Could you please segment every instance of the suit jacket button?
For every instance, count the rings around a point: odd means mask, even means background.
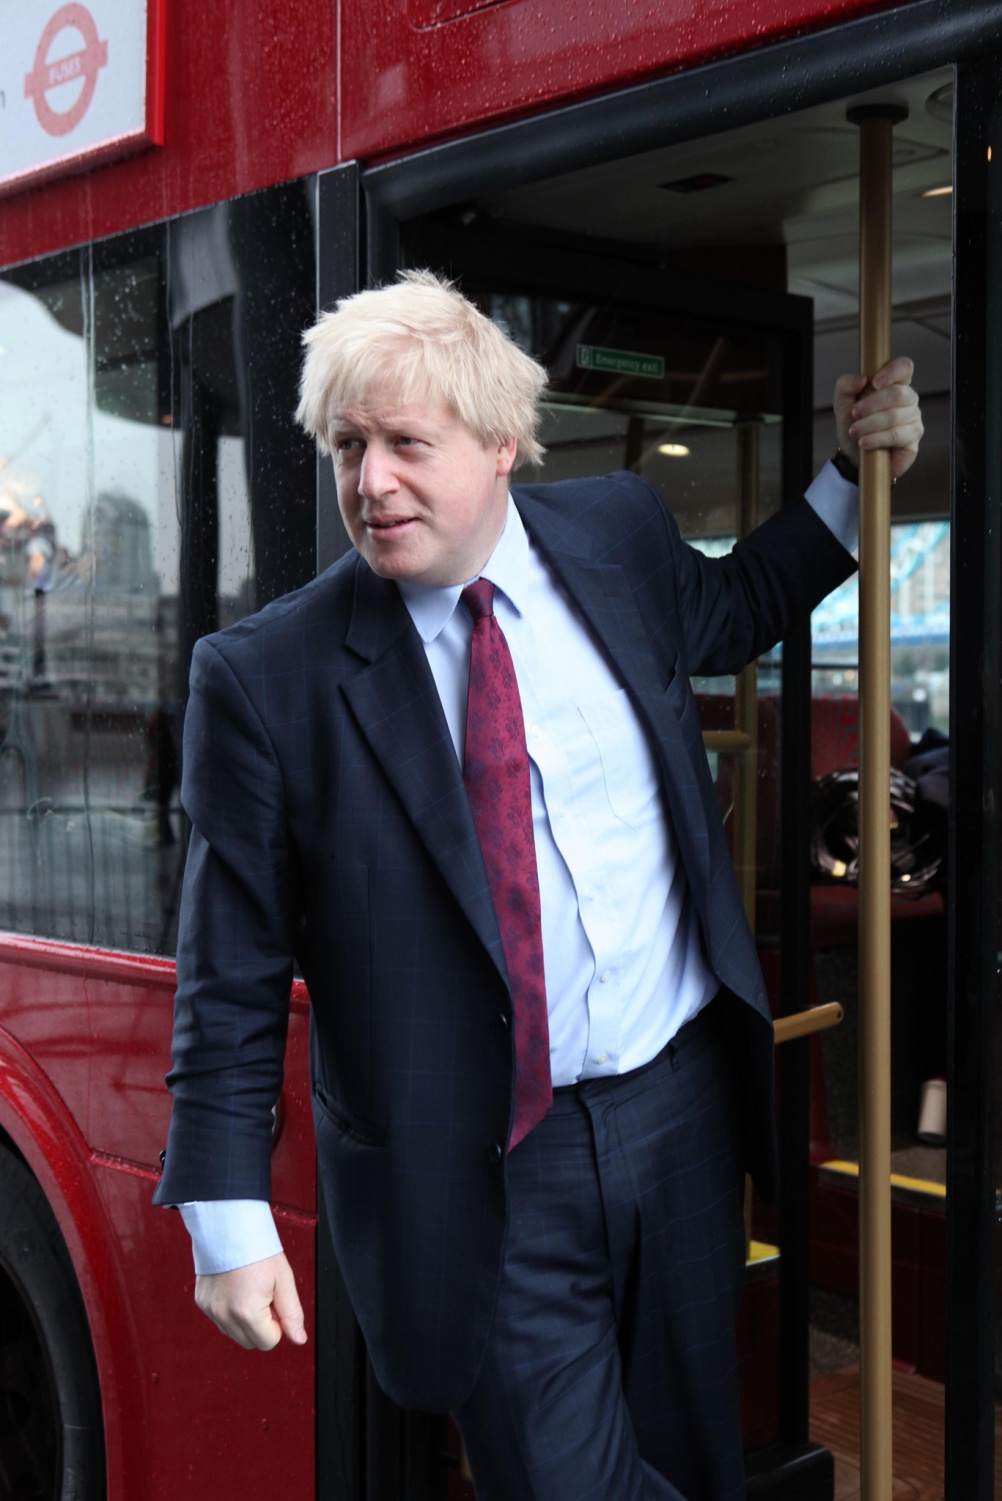
[[[493,1164],[497,1164],[501,1162],[504,1154],[503,1149],[500,1143],[494,1141],[488,1149],[488,1159]]]
[[[503,1028],[507,1030],[510,1024],[508,1015],[503,1011],[498,1012],[498,1019]]]

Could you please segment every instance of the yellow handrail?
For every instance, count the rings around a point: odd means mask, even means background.
[[[705,750],[721,753],[743,752],[750,749],[752,745],[751,737],[742,731],[734,730],[703,730],[702,735]]]
[[[800,1012],[776,1018],[773,1023],[775,1042],[778,1044],[804,1037],[819,1031],[831,1029],[841,1023],[844,1017],[843,1007],[838,1003],[833,1002],[806,1009]]]

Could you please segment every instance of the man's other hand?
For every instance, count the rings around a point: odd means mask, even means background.
[[[836,383],[834,409],[839,446],[850,461],[858,467],[860,450],[890,449],[892,477],[897,478],[909,469],[917,456],[919,443],[924,431],[917,394],[912,387],[913,362],[906,357],[898,357],[891,360],[876,373],[870,386],[864,376],[842,375]]]
[[[293,1272],[285,1255],[281,1253],[222,1274],[196,1276],[195,1298],[197,1305],[222,1331],[245,1349],[270,1350],[277,1345],[284,1334],[295,1344],[304,1344],[307,1338],[302,1307],[297,1293]]]

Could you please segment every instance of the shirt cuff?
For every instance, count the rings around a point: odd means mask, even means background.
[[[859,540],[859,491],[857,486],[845,479],[829,460],[822,468],[806,492],[805,497],[818,516],[847,551],[855,553]]]
[[[178,1207],[192,1240],[196,1275],[213,1275],[236,1269],[281,1253],[282,1247],[268,1202],[250,1199],[182,1203]]]

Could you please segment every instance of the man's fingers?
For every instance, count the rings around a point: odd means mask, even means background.
[[[918,407],[919,401],[918,395],[911,386],[896,383],[873,390],[853,403],[852,410],[853,416],[900,408]]]
[[[269,1309],[259,1315],[240,1319],[235,1322],[234,1331],[231,1336],[246,1349],[271,1350],[279,1343],[282,1337],[282,1328]]]
[[[875,411],[871,410],[851,424],[847,431],[860,448],[900,447],[917,443],[925,431],[917,404],[904,404]]]
[[[835,387],[834,406],[837,420],[846,416],[853,418],[877,411],[900,406],[918,406],[918,397],[911,384],[914,369],[912,360],[902,356],[890,361],[878,371],[870,384],[863,375],[844,375],[839,377]]]
[[[855,375],[849,373],[839,376],[836,383],[835,392],[836,401],[853,397],[863,390],[867,382],[866,377],[862,375]]]
[[[869,400],[896,387],[899,393],[908,392],[912,400],[917,401],[917,397],[911,389],[911,383],[914,373],[914,362],[904,355],[894,358],[878,370],[870,383],[865,375],[848,373],[840,376],[836,382],[835,393],[835,406],[844,404],[859,396],[869,384],[871,390],[865,400]]]
[[[299,1299],[291,1266],[286,1262],[276,1279],[272,1310],[281,1327],[281,1331],[295,1344],[305,1344],[307,1340],[304,1317],[301,1303]]]
[[[893,358],[877,371],[873,378],[873,384],[874,390],[879,390],[892,385],[909,386],[914,375],[914,365],[912,360],[904,355]]]
[[[906,472],[915,461],[924,429],[917,407],[876,414],[866,421],[855,424],[849,431],[860,451],[889,450],[892,476],[897,479]]]
[[[842,375],[836,385],[834,405],[837,439],[840,448],[853,463],[858,463],[860,451],[886,449],[890,451],[893,475],[897,477],[904,473],[914,461],[923,432],[918,396],[910,384],[915,368],[908,356],[897,356],[880,368],[869,383],[861,376]]]
[[[865,450],[884,448],[910,447],[916,445],[924,433],[924,428],[921,422],[893,420],[875,429],[865,428],[853,434],[859,447]]]
[[[917,395],[909,388],[892,387],[885,391],[875,393],[854,405],[849,414],[848,435],[854,442],[863,437],[887,431],[895,427],[916,428],[921,429],[921,417]]]
[[[278,1344],[284,1331],[294,1343],[303,1344],[306,1338],[302,1313],[291,1268],[283,1253],[226,1273],[197,1277],[195,1294],[197,1306],[229,1337],[246,1349],[270,1350]]]
[[[212,1295],[195,1296],[198,1306],[217,1326],[220,1330],[244,1349],[271,1350],[282,1337],[281,1325],[273,1315],[270,1300],[263,1304],[257,1296],[251,1303],[236,1293],[228,1297],[226,1289],[219,1289]],[[199,1278],[198,1282],[216,1280]]]
[[[920,437],[924,430],[917,406],[899,406],[882,411],[872,412],[850,424],[849,433],[862,446],[896,446],[902,439],[893,435],[907,433],[909,438]],[[866,438],[877,439],[876,443],[863,442]]]

